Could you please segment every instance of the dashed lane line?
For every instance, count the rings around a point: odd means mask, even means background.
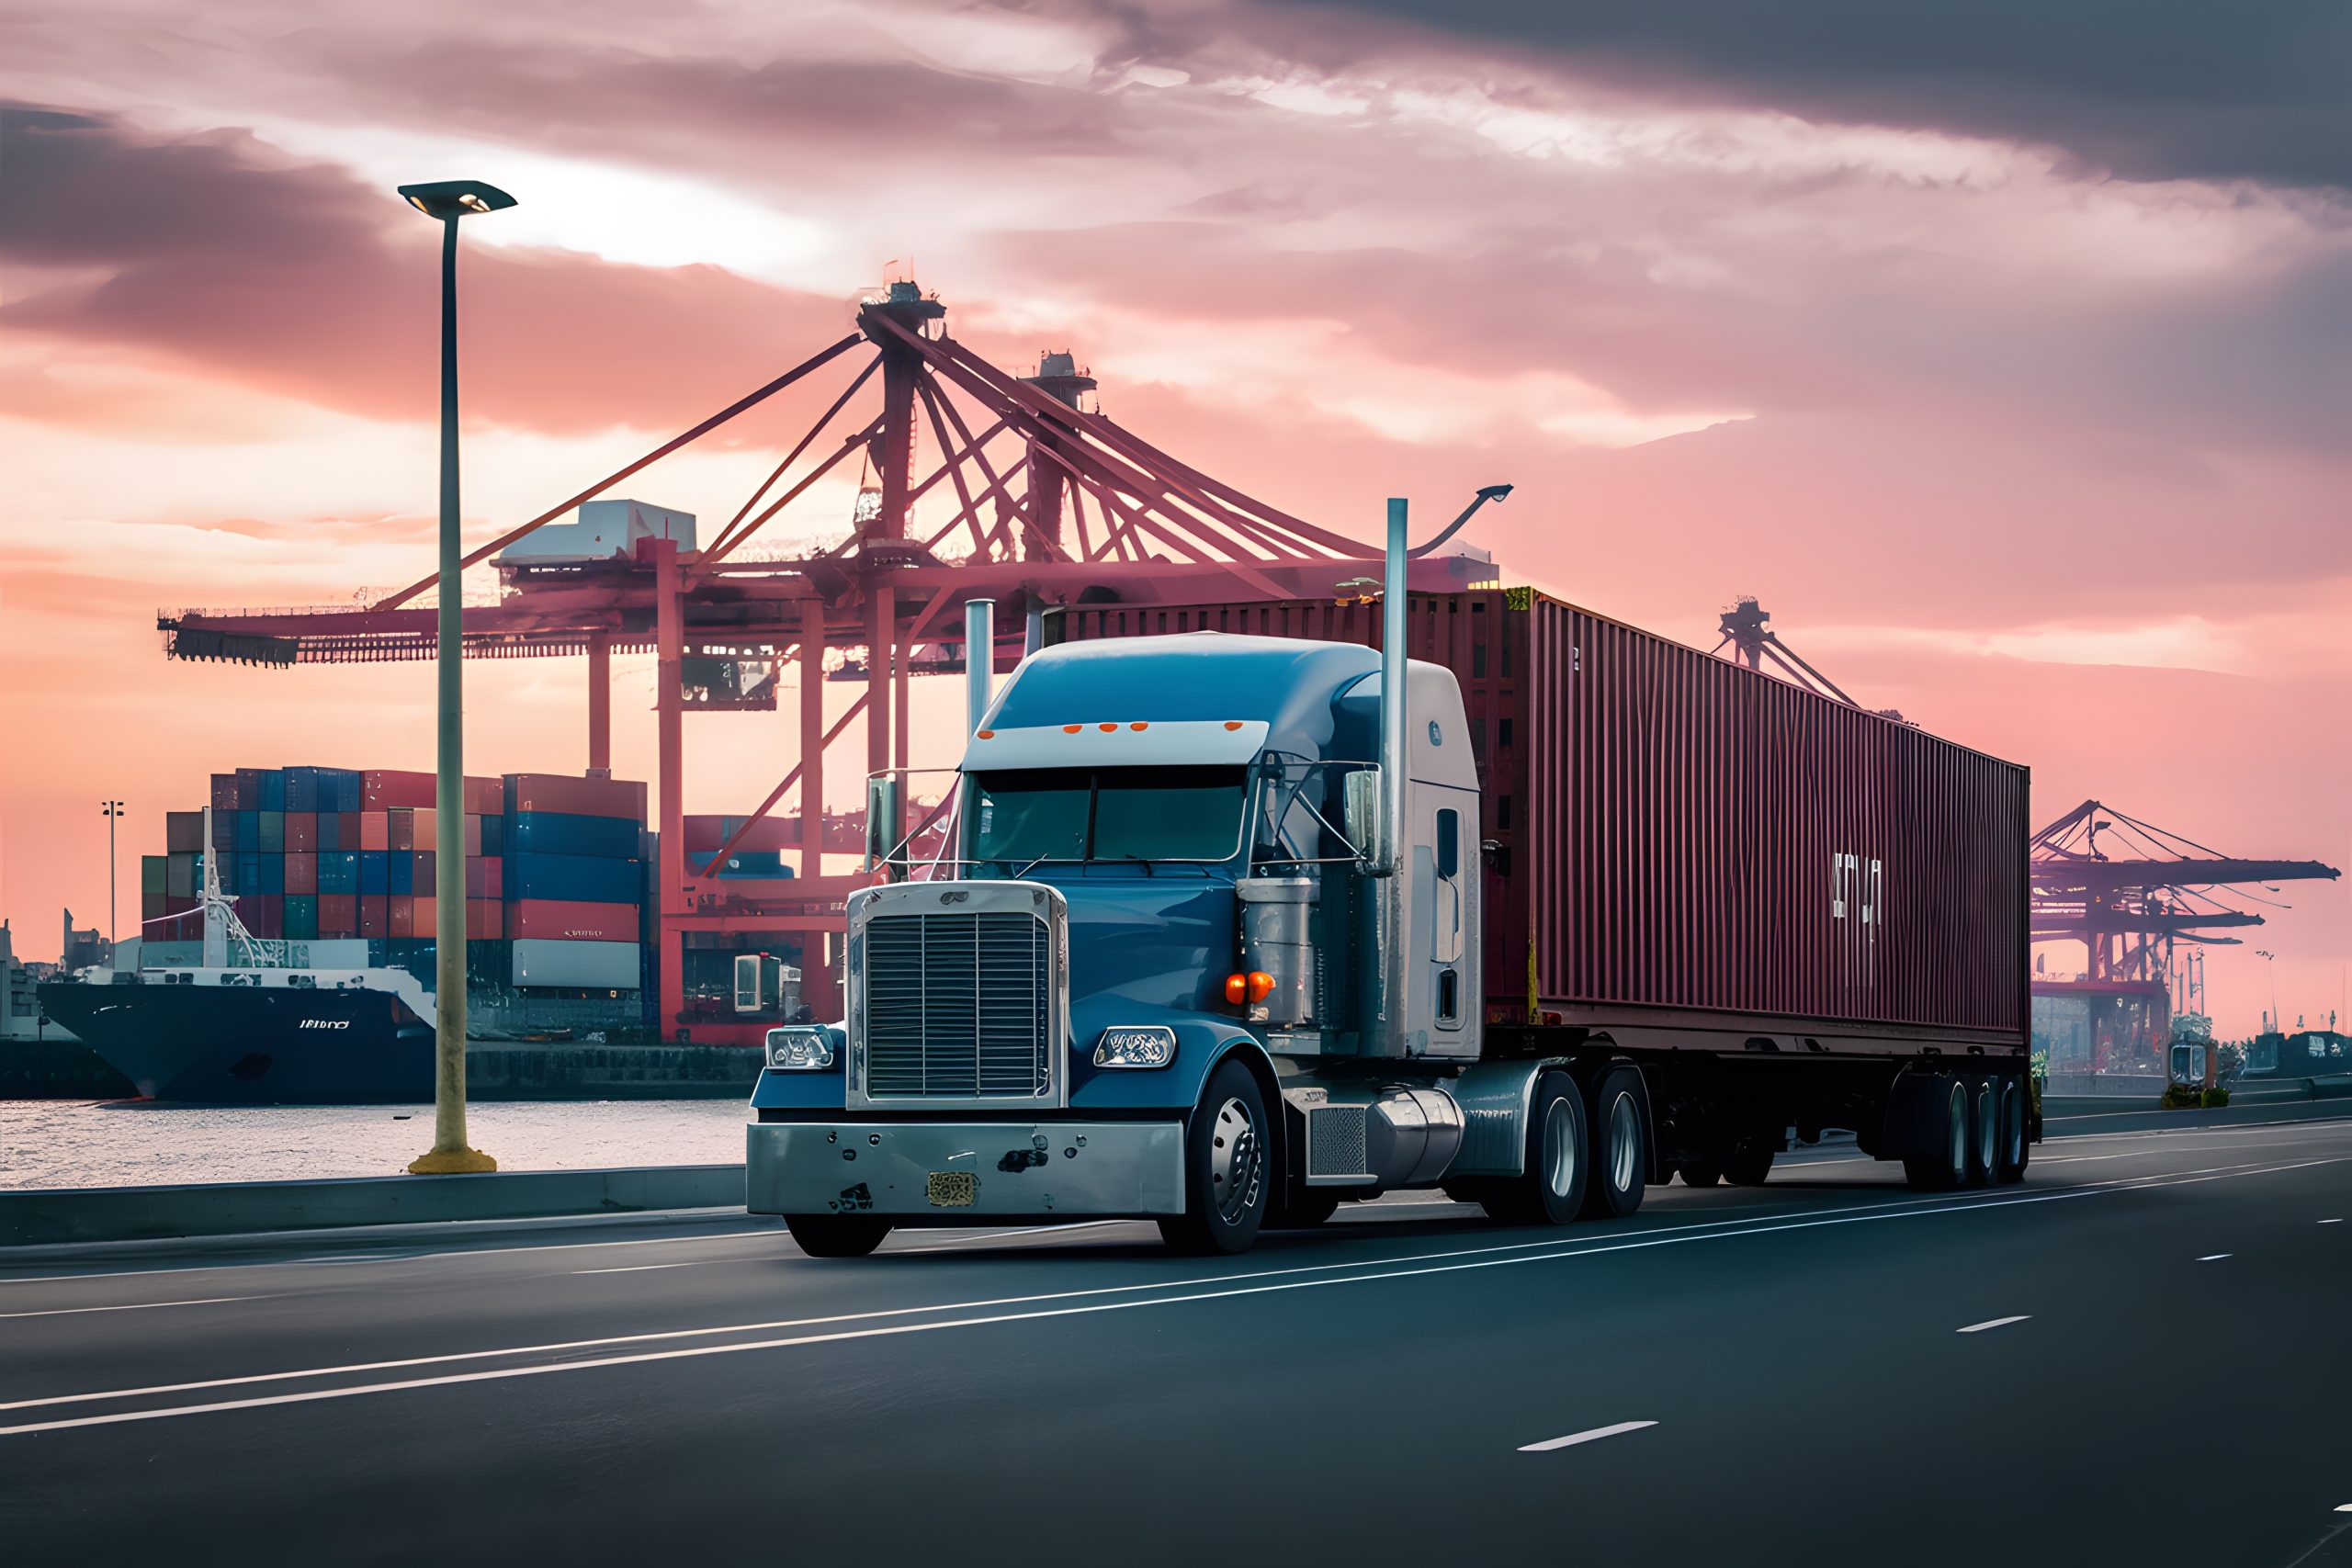
[[[1523,1453],[1547,1452],[1579,1445],[1634,1431],[1657,1427],[1659,1423],[1654,1420],[1634,1420],[1615,1424],[1521,1446],[1516,1451]]]
[[[202,1305],[250,1300],[271,1299],[266,1296],[231,1296],[217,1298],[205,1298],[161,1302],[96,1305],[18,1312],[0,1313],[0,1319],[17,1319]]]
[[[1984,1321],[1960,1328],[1954,1332],[1963,1334],[1973,1334],[2030,1320],[2031,1314],[2017,1314]]]

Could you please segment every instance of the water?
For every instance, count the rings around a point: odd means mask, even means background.
[[[124,1101],[0,1100],[0,1189],[115,1186],[395,1176],[433,1143],[433,1109],[429,1104],[239,1108]],[[479,1103],[469,1108],[469,1138],[507,1171],[742,1162],[746,1108],[740,1100],[710,1100]]]

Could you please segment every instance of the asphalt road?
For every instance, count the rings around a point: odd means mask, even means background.
[[[554,1562],[1005,1562],[1769,1564],[2352,1564],[2352,1108],[2255,1109],[2217,1125],[2056,1123],[2023,1187],[1919,1198],[1843,1150],[1791,1156],[1763,1189],[1655,1190],[1634,1221],[1550,1231],[1498,1229],[1445,1202],[1388,1201],[1225,1261],[1169,1258],[1134,1224],[900,1233],[873,1259],[808,1260],[778,1227],[733,1215],[87,1249],[0,1263],[0,1557],[11,1563]]]

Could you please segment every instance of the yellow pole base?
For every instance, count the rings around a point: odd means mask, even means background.
[[[420,1156],[407,1167],[409,1174],[424,1175],[493,1173],[498,1168],[494,1158],[478,1150],[468,1147],[452,1150],[435,1149]]]

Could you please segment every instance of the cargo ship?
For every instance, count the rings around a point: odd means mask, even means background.
[[[365,943],[305,943],[255,937],[241,919],[209,856],[198,901],[203,933],[198,963],[145,966],[133,971],[86,970],[72,979],[41,984],[41,1007],[149,1099],[256,1104],[424,1100],[433,1096],[436,1019],[434,996],[408,969],[379,965],[322,966],[310,962],[315,951],[366,950]],[[209,807],[203,813],[209,841]]]

